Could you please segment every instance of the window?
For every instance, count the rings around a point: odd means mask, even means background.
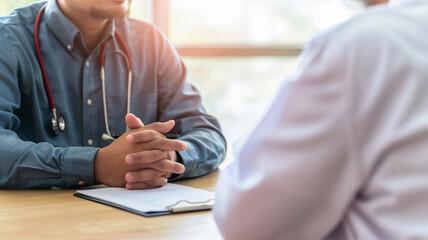
[[[189,0],[156,0],[158,3],[154,12],[167,19],[155,19],[155,23],[164,30],[181,55],[188,69],[188,79],[202,92],[203,101],[209,112],[217,117],[220,121],[229,144],[227,162],[231,160],[232,150],[231,145],[241,136],[251,131],[254,125],[258,123],[266,111],[272,99],[279,84],[293,68],[296,62],[296,58],[304,44],[316,33],[347,19],[361,10],[359,6],[351,6],[351,0],[283,0],[223,0],[211,1]]]
[[[348,18],[360,11],[360,7],[350,5],[353,0],[221,0],[212,1],[190,0],[133,0],[130,13],[132,17],[155,23],[166,33],[182,57],[188,69],[188,78],[202,93],[204,103],[210,113],[220,120],[229,144],[250,130],[256,124],[267,109],[278,85],[293,68],[296,58],[305,42],[316,33]],[[4,15],[14,8],[32,2],[31,0],[5,0],[0,7],[0,14]]]
[[[306,41],[316,32],[346,18],[349,14],[349,10],[343,8],[339,1],[321,0],[241,0],[223,0],[211,1],[189,0],[170,0],[170,22],[169,34],[172,41],[177,44],[213,44],[270,46],[287,45],[300,45]]]
[[[31,3],[31,2],[35,2],[35,0],[2,0],[0,6],[0,16],[4,16],[9,14],[13,9],[27,5]]]

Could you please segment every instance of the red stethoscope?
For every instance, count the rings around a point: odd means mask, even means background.
[[[58,135],[60,131],[64,132],[66,126],[64,117],[61,115],[57,116],[57,113],[52,94],[41,52],[39,38],[39,32],[40,22],[42,17],[44,13],[45,7],[42,7],[38,14],[35,22],[34,31],[34,35],[35,47],[37,55],[40,68],[42,73],[44,84],[45,91],[48,99],[51,111],[53,115],[51,119],[52,129],[54,134]],[[107,40],[102,47],[100,58],[102,87],[103,103],[106,132],[106,133],[102,135],[102,140],[114,140],[114,138],[111,134],[109,128],[107,108],[106,100],[105,77],[105,62],[106,56]],[[120,34],[115,30],[115,35],[124,49],[125,53],[118,51],[113,51],[108,54],[119,54],[125,58],[127,64],[128,70],[128,80],[127,103],[127,113],[130,113],[130,102],[132,79],[132,62],[129,50],[124,40]]]

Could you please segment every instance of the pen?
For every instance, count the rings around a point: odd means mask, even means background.
[[[162,134],[165,136],[169,139],[179,139],[181,137],[180,134]],[[115,139],[119,138],[122,134],[118,134],[120,135],[113,135],[114,140]]]

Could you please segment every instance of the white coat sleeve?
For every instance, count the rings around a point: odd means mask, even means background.
[[[361,183],[361,168],[358,164],[352,142],[353,134],[349,125],[348,112],[353,110],[348,108],[349,87],[346,78],[346,60],[341,52],[332,46],[314,41],[305,50],[296,69],[282,86],[264,119],[235,153],[235,160],[221,172],[216,190],[216,204],[214,208],[214,216],[225,239],[319,239],[328,235],[341,220]]]

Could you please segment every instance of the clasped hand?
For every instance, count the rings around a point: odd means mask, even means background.
[[[127,126],[130,130],[114,141],[108,146],[99,150],[95,158],[94,167],[95,180],[99,183],[109,186],[120,187],[125,187],[128,189],[139,189],[152,188],[162,186],[167,183],[167,179],[174,173],[179,175],[185,171],[183,164],[177,163],[177,156],[176,151],[184,151],[187,147],[187,145],[177,140],[168,139],[162,134],[168,132],[174,127],[175,123],[173,120],[162,123],[158,122],[146,126],[137,118],[131,114],[127,114],[126,119]]]

